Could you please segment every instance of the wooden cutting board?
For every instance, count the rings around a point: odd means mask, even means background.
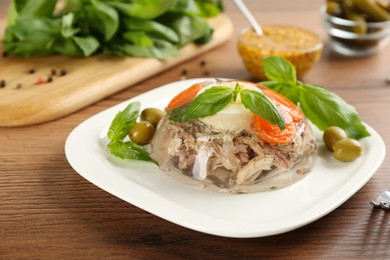
[[[6,86],[0,88],[0,126],[18,126],[42,123],[62,117],[78,110],[151,76],[207,51],[230,39],[233,29],[232,22],[226,14],[222,14],[210,20],[210,24],[215,28],[212,42],[205,45],[190,44],[182,48],[180,56],[164,61],[146,58],[127,58],[102,55],[86,58],[75,58],[62,56],[38,57],[25,58],[21,57],[0,56],[0,81],[5,80]],[[4,19],[0,24],[0,40],[7,24]],[[39,78],[46,82],[54,68],[57,75],[51,76],[52,82],[39,83]],[[61,70],[66,70],[66,75],[59,76]],[[34,73],[29,72],[30,67],[34,69]],[[4,52],[0,45],[0,54]]]

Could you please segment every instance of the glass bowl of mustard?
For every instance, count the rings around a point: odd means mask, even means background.
[[[263,34],[259,35],[251,29],[245,29],[241,34],[238,40],[237,49],[247,70],[258,80],[267,80],[263,66],[263,60],[268,56],[279,56],[291,62],[296,69],[297,75],[298,78],[302,78],[317,62],[321,57],[323,46],[321,39],[314,33],[308,30],[294,26],[284,25],[266,25],[262,27]]]
[[[390,42],[390,3],[381,5],[381,1],[369,1],[365,0],[353,1],[344,1],[346,0],[332,1],[328,0],[326,5],[321,6],[321,16],[322,24],[329,36],[329,42],[332,49],[336,52],[345,56],[356,57],[361,57],[375,54]]]

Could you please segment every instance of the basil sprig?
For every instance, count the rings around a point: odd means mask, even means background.
[[[149,153],[145,150],[139,145],[133,142],[129,141],[123,141],[129,132],[131,127],[135,124],[140,113],[140,102],[131,102],[123,111],[119,111],[111,123],[107,135],[110,140],[108,147],[111,154],[122,159],[139,160],[147,161],[156,163],[152,158],[151,160]]]
[[[260,91],[256,91],[247,89],[242,89],[240,85],[237,83],[234,89],[224,86],[215,86],[205,90],[204,92],[200,94],[190,103],[172,110],[169,115],[171,120],[176,121],[186,121],[205,117],[213,115],[225,108],[227,105],[236,101],[238,95],[240,95],[241,101],[244,106],[252,112],[273,124],[278,126],[282,130],[286,128],[284,117],[280,112],[275,103]]]
[[[294,66],[288,61],[280,57],[274,56],[270,56],[264,59],[264,69],[266,75],[271,81],[261,82],[259,84],[266,86],[284,95],[300,107],[307,118],[322,131],[331,126],[338,126],[345,130],[348,136],[355,139],[359,139],[371,135],[362,123],[357,112],[354,107],[349,104],[339,96],[325,88],[319,85],[311,84],[304,84],[296,79],[296,72]]]
[[[89,56],[101,53],[106,53],[117,56],[150,57],[163,60],[180,55],[180,48],[189,43],[204,44],[212,40],[213,30],[206,18],[213,17],[224,11],[222,0],[91,0],[69,0],[65,1],[51,0],[9,0],[8,17],[7,27],[2,42],[2,49],[9,54],[21,56],[38,56],[56,54],[61,54],[71,56]]]
[[[284,117],[276,106],[274,102],[265,95],[263,93],[247,89],[243,89],[240,94],[241,94],[241,100],[243,105],[252,112],[258,115],[262,118],[277,126],[282,130],[284,130],[286,126]]]

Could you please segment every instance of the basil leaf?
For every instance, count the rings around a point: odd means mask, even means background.
[[[131,31],[143,32],[151,36],[165,40],[174,43],[178,43],[179,41],[179,37],[174,30],[173,30],[167,26],[156,21],[151,20],[147,20],[129,17],[123,19],[122,23],[126,30]]]
[[[119,111],[111,123],[107,136],[109,137],[110,141],[108,148],[111,154],[122,159],[139,160],[147,161],[152,162],[157,164],[150,156],[148,152],[141,146],[133,142],[129,141],[123,142],[124,138],[128,135],[130,128],[135,124],[140,112],[140,102],[131,102],[123,111]]]
[[[78,47],[82,50],[84,56],[89,56],[93,53],[98,49],[100,45],[99,41],[95,38],[91,36],[87,36],[89,37],[73,37],[74,42],[76,43]]]
[[[324,130],[331,126],[338,126],[345,130],[348,136],[355,139],[359,139],[370,135],[363,124],[362,124],[357,112],[354,107],[348,104],[339,96],[319,85],[307,84],[303,85],[304,90],[301,94],[300,99],[300,105],[305,116],[321,130]]]
[[[48,18],[52,16],[56,3],[57,5],[57,0],[43,0],[25,1],[21,1],[13,0],[17,2],[21,2],[23,6],[19,11],[19,17],[23,18],[40,17],[48,17]]]
[[[103,33],[105,42],[109,40],[114,36],[117,31],[119,27],[119,17],[118,13],[116,9],[105,3],[100,1],[94,0],[90,0],[92,4],[88,10],[88,15],[89,23],[96,32]]]
[[[169,114],[169,119],[173,121],[183,121],[183,115],[188,106],[188,104],[186,104],[184,105],[179,107],[171,110]]]
[[[59,38],[53,41],[52,45],[51,43],[51,49],[49,50],[56,52],[56,53],[60,53],[69,56],[83,56],[83,53],[79,46],[78,46],[73,38],[74,37],[70,38]]]
[[[120,159],[141,160],[146,161],[153,162],[157,164],[150,156],[149,153],[140,146],[133,142],[128,142],[119,141],[115,142],[112,142],[108,145],[110,153],[117,157],[122,158]]]
[[[207,0],[195,0],[196,3],[198,7],[199,11],[199,12],[195,14],[198,15],[202,17],[213,17],[217,15],[222,9],[222,3],[221,1]]]
[[[220,0],[216,1],[212,0],[176,0],[175,5],[170,9],[176,12],[181,12],[192,16],[196,16],[205,17],[207,18],[216,16],[218,13],[222,11],[223,7],[222,8],[222,3]]]
[[[19,14],[19,10],[20,10],[17,5],[19,5],[16,3],[21,1],[12,0],[10,4],[7,11],[7,25],[10,26],[14,25]],[[23,0],[21,4],[24,5],[27,0]]]
[[[120,56],[146,57],[151,57],[156,58],[162,60],[172,57],[179,56],[180,54],[177,47],[169,42],[159,39],[152,39],[153,42],[153,46],[143,47],[145,46],[136,45],[125,42],[118,41],[107,44],[105,50],[106,53],[111,53]]]
[[[236,85],[233,91],[232,96],[232,101],[235,102],[237,97],[241,90],[241,87],[239,83],[236,83]]]
[[[68,14],[63,16],[62,19],[61,29],[61,33],[63,37],[68,38],[73,36],[81,30],[78,28],[74,28],[73,26],[75,18],[75,17],[74,13],[70,13]]]
[[[213,31],[204,17],[219,14],[222,10],[222,0],[188,0],[162,0],[126,0],[68,0],[55,11],[56,0],[11,0],[8,10],[8,22],[2,45],[4,50],[11,55],[34,56],[54,54],[58,53],[73,56],[89,56],[99,52],[103,52],[121,56],[150,57],[163,60],[180,55],[179,48],[188,43],[192,42],[204,44],[211,40]]]
[[[149,47],[154,46],[154,44],[151,38],[147,36],[144,32],[138,31],[128,31],[130,32],[126,32],[122,35],[124,39],[125,39],[138,46],[143,47]]]
[[[264,59],[264,65],[265,75],[266,75],[268,79],[281,83],[285,84],[294,85],[297,83],[295,67],[288,61],[280,57],[276,56],[269,56]]]
[[[230,103],[232,102],[233,98],[233,89],[228,87],[219,86],[215,86],[206,90],[202,93],[197,96],[185,109],[181,116],[175,117],[170,118],[176,118],[180,121],[186,121],[213,115],[220,111]],[[174,111],[173,113],[177,115]]]
[[[276,81],[266,81],[258,83],[260,85],[265,86],[281,94],[287,98],[295,104],[298,105],[300,97],[299,90],[300,85],[292,85],[280,83]]]
[[[4,50],[8,53],[25,56],[33,56],[51,54],[53,51],[52,46],[54,39],[61,37],[60,32],[60,24],[58,20],[54,20],[47,18],[20,18],[15,24],[7,28],[4,38]]]
[[[114,7],[121,12],[128,16],[143,19],[153,19],[161,15],[167,11],[174,4],[175,0],[143,0],[141,1],[129,1],[130,3],[119,2],[113,1],[108,1],[108,5],[109,4]]]
[[[195,40],[195,43],[200,44],[205,44],[211,41],[212,39],[213,34],[214,30],[215,29],[210,26],[208,26],[208,27],[204,33],[201,37]]]
[[[122,140],[126,137],[129,132],[130,128],[135,124],[140,112],[140,108],[141,104],[137,101],[138,102],[133,102],[128,105],[124,110],[117,113],[110,126],[107,135],[112,143],[115,143]]]
[[[183,120],[188,120],[200,118],[213,115],[221,110],[228,105],[232,101],[233,97],[233,89],[226,87],[212,87],[206,90],[202,93],[197,96],[188,106],[183,115]]]
[[[280,113],[274,102],[262,93],[252,90],[244,89],[240,91],[241,100],[242,104],[248,109],[252,112],[258,115],[262,118],[277,126],[282,130],[286,128],[284,116]]]
[[[209,33],[209,26],[206,20],[196,16],[190,16],[178,13],[172,12],[167,12],[158,20],[175,31],[179,37],[179,45],[182,46],[188,43],[196,40],[201,38]]]

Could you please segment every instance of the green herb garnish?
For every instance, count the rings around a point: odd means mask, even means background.
[[[107,135],[110,140],[108,147],[111,154],[122,159],[139,160],[147,161],[156,163],[152,158],[151,160],[149,153],[145,150],[139,145],[133,142],[129,141],[123,141],[129,132],[131,127],[135,124],[138,117],[140,113],[140,102],[132,102],[122,111],[118,112],[111,124],[108,131]]]
[[[234,89],[224,86],[215,86],[208,89],[199,95],[190,103],[172,110],[169,115],[171,120],[176,121],[186,121],[205,117],[213,115],[225,108],[229,104],[235,102],[238,95],[240,95],[241,101],[244,106],[252,112],[275,125],[277,125],[281,130],[285,129],[285,122],[284,117],[276,106],[274,102],[261,92],[247,89],[242,89],[240,85],[237,83]]]
[[[284,117],[276,106],[274,102],[265,95],[260,92],[245,89],[241,91],[241,100],[243,105],[252,112],[258,115],[262,118],[277,126],[282,130],[284,130],[286,126]]]
[[[349,104],[336,94],[319,85],[311,84],[304,84],[296,79],[296,72],[294,66],[288,61],[280,57],[274,56],[270,56],[264,59],[264,69],[266,75],[271,81],[261,82],[259,84],[266,86],[284,95],[301,108],[305,116],[322,131],[331,126],[338,126],[346,131],[348,136],[355,139],[360,139],[370,135],[361,121],[355,108]]]
[[[223,11],[222,0],[144,0],[140,1],[124,0],[114,0],[110,1],[98,0],[65,0],[61,8],[55,9],[58,0],[36,0],[32,1],[20,0],[12,0],[8,10],[8,23],[3,42],[3,47],[6,52],[13,55],[30,56],[61,54],[72,56],[88,56],[103,52],[115,55],[124,56],[149,57],[164,59],[179,55],[179,48],[190,42],[205,43],[209,42],[213,31],[205,18],[213,17]]]

